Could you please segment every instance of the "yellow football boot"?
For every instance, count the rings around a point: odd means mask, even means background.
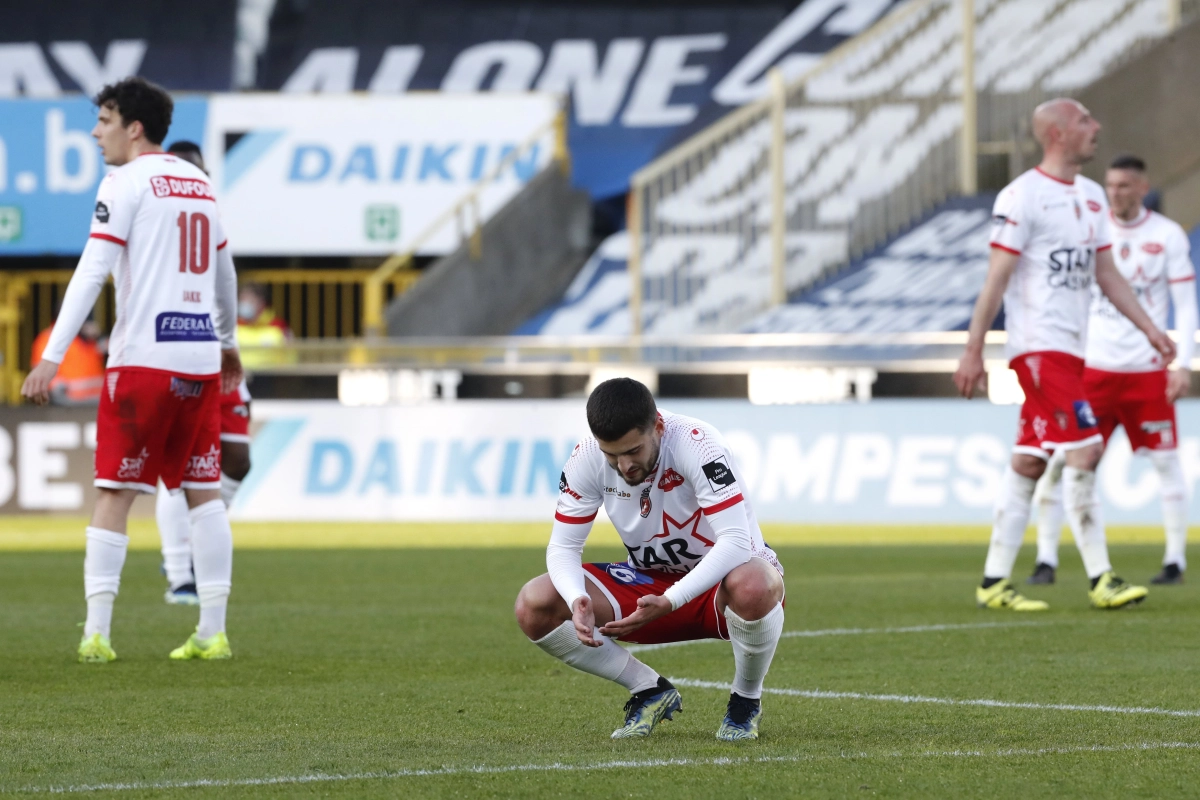
[[[1108,571],[1099,578],[1094,588],[1089,591],[1088,596],[1092,606],[1099,609],[1113,609],[1136,604],[1145,599],[1148,594],[1148,588],[1130,584],[1119,577],[1112,571]]]
[[[980,608],[1001,609],[1023,612],[1048,611],[1049,605],[1045,601],[1029,599],[1018,593],[1013,586],[1010,580],[1004,579],[987,588],[977,587],[976,592],[977,603]]]
[[[205,640],[200,640],[194,632],[183,645],[171,651],[169,658],[173,660],[189,660],[193,659],[210,660],[230,659],[232,654],[228,638],[224,632],[219,632]]]
[[[99,633],[94,633],[83,638],[78,648],[78,662],[83,663],[107,663],[116,660],[117,656],[111,645],[110,639]]]

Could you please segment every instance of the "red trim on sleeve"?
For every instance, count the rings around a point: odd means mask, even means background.
[[[593,512],[591,515],[582,517],[575,517],[566,515],[556,511],[555,514],[555,520],[561,522],[569,524],[585,524],[593,521],[596,517],[598,512]]]
[[[1192,275],[1184,277],[1180,278],[1170,279],[1169,278],[1168,283],[1173,284],[1194,281],[1196,276]]]
[[[1111,243],[1097,248],[1096,252],[1101,252],[1108,249],[1111,249],[1112,245]]]
[[[126,246],[126,241],[110,235],[102,233],[90,233],[89,238],[94,238],[112,242],[122,246]]]
[[[1002,250],[1009,253],[1020,256],[1021,255],[1021,251],[1013,249],[998,243],[991,243],[989,247]]]
[[[744,500],[743,495],[739,493],[733,497],[712,506],[706,508],[702,506],[701,510],[706,516],[720,512],[741,502]]]
[[[226,247],[228,243],[228,239],[217,246],[217,250],[220,250]]]

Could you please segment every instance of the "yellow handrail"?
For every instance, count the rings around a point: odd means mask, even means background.
[[[468,241],[472,260],[482,256],[482,223],[480,209],[480,197],[483,191],[515,163],[516,159],[540,141],[549,131],[553,136],[552,162],[569,174],[570,164],[567,144],[565,111],[560,110],[548,123],[540,127],[504,157],[496,167],[453,205],[435,219],[412,240],[408,248],[387,258],[365,281],[363,296],[363,330],[367,335],[376,336],[384,335],[384,286],[398,271],[410,269],[419,250],[448,224],[454,222],[458,225],[460,238]],[[465,221],[468,216],[472,219],[469,228]]]
[[[3,332],[3,363],[0,367],[0,395],[7,403],[15,405],[21,402],[20,392],[25,373],[20,368],[21,359],[20,344],[20,304],[29,287],[29,282],[20,277],[0,276],[0,328]]]

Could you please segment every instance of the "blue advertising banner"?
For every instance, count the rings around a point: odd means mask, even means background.
[[[87,237],[97,188],[106,171],[100,151],[90,134],[96,120],[96,109],[88,99],[78,97],[59,100],[0,100],[0,255],[69,255],[81,252]],[[203,142],[208,101],[202,97],[176,97],[174,117],[166,142],[179,139]]]

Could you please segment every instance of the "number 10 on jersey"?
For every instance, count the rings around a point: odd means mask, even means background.
[[[191,213],[181,212],[176,219],[180,234],[180,255],[179,272],[205,273],[209,267],[210,223],[206,214],[198,212]]]

